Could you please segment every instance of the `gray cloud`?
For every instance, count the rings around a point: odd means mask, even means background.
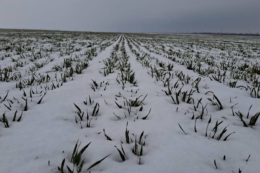
[[[260,32],[260,1],[258,0],[169,0],[1,0],[0,5],[0,28],[17,28],[40,29],[69,30],[94,31],[107,31],[130,32],[187,32],[202,31],[218,32],[222,30],[225,32],[247,32],[251,29],[251,32]]]

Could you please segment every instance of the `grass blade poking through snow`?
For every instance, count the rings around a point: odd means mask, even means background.
[[[223,141],[226,141],[230,135],[234,134],[236,132],[233,132],[231,133],[225,137]]]
[[[249,153],[248,159],[247,157],[246,162],[248,162],[251,155]]]
[[[78,109],[79,113],[81,113],[81,109],[74,103],[74,106]]]
[[[18,122],[20,122],[23,114],[23,111],[22,111],[20,116],[17,121]]]
[[[91,142],[89,143],[79,151],[80,143],[79,144],[77,140],[77,143],[75,145],[71,159],[71,161],[75,166],[79,166],[81,164],[79,163],[85,162],[83,161],[85,160],[81,161],[81,157],[84,152],[89,146],[91,143]]]
[[[216,168],[217,170],[218,168],[216,162],[216,160],[214,160],[214,164]]]
[[[61,164],[61,167],[58,167],[58,170],[62,173],[64,173],[64,168],[65,158],[64,158]]]
[[[256,123],[260,115],[260,112],[257,113],[253,116],[251,118],[249,124],[250,126],[254,126]]]
[[[26,103],[25,104],[24,111],[27,111],[28,110],[28,106],[27,97],[26,99],[22,98],[24,99]]]
[[[130,143],[129,130],[127,129],[128,123],[129,122],[127,122],[125,134],[126,142],[127,144],[131,144]]]
[[[179,123],[178,124],[180,128],[183,132],[186,136],[187,134],[183,129]]]
[[[206,132],[205,136],[207,137],[207,133],[208,127],[211,122],[211,116],[210,118],[207,125]]]
[[[1,119],[0,120],[1,121],[4,123],[5,128],[9,128],[9,125],[8,120],[5,115],[5,112],[3,115],[3,118]]]
[[[97,116],[99,111],[99,103],[96,103],[96,104],[92,112],[92,116]]]
[[[120,109],[123,107],[120,105],[116,102],[115,102],[116,104],[119,108]]]
[[[112,140],[107,134],[106,136],[105,129],[103,129],[104,135],[105,136],[107,140],[112,141]]]
[[[98,165],[104,160],[112,154],[110,154],[108,155],[102,159],[96,162],[90,166],[87,170],[89,170]]]
[[[8,90],[6,95],[1,102],[1,103],[5,101],[9,93],[9,90]]]
[[[151,111],[151,109],[150,109],[148,114],[144,117],[141,119],[146,120],[149,115]]]
[[[40,104],[43,98],[46,94],[45,92],[44,94],[38,102],[37,104]]]
[[[207,95],[208,93],[212,93],[213,95],[213,100],[210,98],[207,99],[213,103],[213,104],[218,106],[220,111],[221,109],[222,111],[223,107],[220,101],[214,93],[215,92],[209,91],[204,94]],[[217,102],[212,101],[214,100],[215,98]]]
[[[16,111],[13,118],[13,122],[16,121],[17,109]]]
[[[124,161],[126,160],[126,156],[123,150],[121,151],[115,146],[114,146],[117,150],[123,162]],[[122,149],[122,144],[121,147]]]

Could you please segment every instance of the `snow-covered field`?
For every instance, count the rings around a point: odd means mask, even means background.
[[[199,35],[166,35],[54,32],[37,31],[39,32],[0,32],[0,173],[75,173],[79,172],[132,173],[240,173],[260,173],[260,120],[256,121],[260,114],[260,41],[258,37],[219,36]]]

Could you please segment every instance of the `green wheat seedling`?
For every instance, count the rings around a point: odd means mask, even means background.
[[[128,99],[124,97],[123,96],[124,102],[123,104],[119,104],[115,101],[116,104],[119,109],[122,109],[124,107],[129,107],[131,110],[131,107],[138,107],[144,105],[144,103],[143,103],[146,98],[148,94],[146,94],[142,99],[140,98],[144,95],[141,95],[134,100]],[[116,95],[116,97],[121,97],[121,95]],[[142,111],[141,109],[140,111]],[[122,106],[123,105],[125,106]]]
[[[179,82],[178,84],[179,80],[177,80],[174,85],[173,88],[177,89],[179,86]]]
[[[218,169],[217,165],[216,160],[214,160],[214,164],[216,169]]]
[[[250,158],[251,155],[249,153],[248,159],[247,157],[246,162],[248,162]]]
[[[74,167],[76,167],[81,170],[83,166],[84,162],[84,160],[82,160],[82,155],[87,148],[88,148],[91,143],[91,142],[89,143],[85,146],[79,151],[79,149],[81,142],[80,144],[77,140],[77,143],[75,145],[70,161],[73,163]]]
[[[230,88],[235,88],[240,86],[236,86],[237,84],[237,80],[235,81],[230,81],[228,84]]]
[[[12,121],[15,122],[15,121],[20,122],[22,118],[23,114],[23,111],[21,112],[20,117],[16,120],[17,113],[17,109],[16,112],[14,114]]]
[[[117,150],[119,154],[122,161],[124,162],[127,158],[126,154],[123,147],[122,143],[120,143],[121,149],[122,150],[119,149],[115,146],[114,146]]]
[[[113,112],[113,113],[118,120],[121,120],[121,117],[117,115]]]
[[[138,97],[134,100],[130,100],[129,98],[129,100],[125,99],[126,103],[127,106],[136,107],[137,107],[141,106],[148,95],[147,93],[143,98],[144,99],[139,99],[143,96],[142,95]]]
[[[93,101],[95,100],[91,99],[90,95],[88,100],[86,99],[87,100],[82,102],[86,105],[88,105],[88,101],[89,101],[89,105],[91,105],[95,102]]]
[[[246,127],[251,126],[255,126],[256,123],[260,115],[260,112],[258,112],[255,114],[251,116],[249,123],[246,123],[244,119],[244,118],[249,119],[249,112],[252,106],[253,105],[251,105],[246,116],[241,113],[240,111],[236,112],[235,113],[240,119],[242,122],[245,128]],[[234,112],[232,113],[234,114]]]
[[[143,98],[143,95],[138,96],[135,100],[125,98],[120,92],[118,96],[117,94],[115,99],[118,100],[117,97],[122,97],[124,102],[121,104],[120,104],[115,101],[115,103],[119,109],[123,109],[127,111],[128,115],[124,114],[125,116],[125,118],[130,117],[134,114],[136,116],[138,113],[143,111],[143,107],[144,103],[143,103],[146,98],[148,94],[146,94]],[[142,120],[146,120],[148,117],[151,111],[151,108],[148,113],[148,114],[141,118]],[[113,113],[119,121],[122,118],[114,113]],[[140,117],[138,116],[134,118],[137,119]],[[136,90],[135,92],[136,94],[138,90]],[[132,89],[131,92],[133,93]]]
[[[100,106],[99,107],[99,103],[96,103],[93,110],[91,115],[94,117],[98,115]]]
[[[172,89],[176,87],[172,86],[174,87],[170,87],[169,81],[167,81],[168,85],[167,83],[168,89],[167,91],[164,91],[167,96],[171,96],[173,92],[172,90],[174,90]],[[177,80],[177,82],[178,82],[178,81]]]
[[[25,102],[24,112],[25,111],[29,110],[28,109],[28,99],[23,97],[22,98]]]
[[[7,109],[11,111],[11,106],[7,106],[5,103],[4,105]]]
[[[194,70],[195,69],[195,65],[193,64],[196,64],[192,61],[188,61],[186,62],[187,64],[187,69],[190,70]]]
[[[207,133],[209,124],[211,123],[211,116],[210,119],[209,118],[208,123],[206,129],[205,137],[209,136],[208,135]]]
[[[47,93],[46,91],[41,98],[37,103],[38,104],[40,104],[43,98]]]
[[[6,96],[5,94],[5,96],[1,101],[2,104],[6,99],[8,97],[9,91],[8,89]]]
[[[185,75],[182,71],[178,72],[180,71],[176,71],[175,73],[175,77],[176,75],[179,79],[181,81],[187,84],[189,84],[189,83],[191,79],[191,77],[187,75]]]
[[[74,103],[74,105],[77,109],[80,114],[82,112],[80,108]]]
[[[135,155],[140,157],[141,156],[143,155],[143,147],[141,144],[141,148],[135,140],[135,144],[132,150],[133,154],[135,154]]]
[[[179,126],[182,131],[186,136],[188,134],[183,130],[182,126],[178,123]]]
[[[94,167],[98,165],[104,160],[112,154],[110,154],[106,156],[102,159],[97,161],[90,166],[87,170],[90,170]]]
[[[80,144],[78,140],[77,143],[76,143],[71,157],[70,162],[73,163],[73,169],[71,169],[67,164],[66,166],[68,173],[74,173],[75,170],[76,172],[77,173],[81,173],[85,162],[84,158],[82,161],[82,156],[85,151],[89,146],[91,143],[91,142],[89,143],[80,150],[79,149],[81,142]],[[87,171],[98,165],[110,155],[107,155],[107,156],[100,160],[95,162],[95,163],[88,167]],[[62,165],[58,167],[58,170],[62,173],[66,173],[64,168],[65,162],[65,158],[64,158],[61,164]]]
[[[84,113],[85,112],[79,113],[81,112],[77,112],[77,114],[80,119],[80,121],[83,121]],[[78,123],[77,120],[76,116],[75,119],[76,123]]]
[[[62,67],[57,65],[55,65],[52,69],[56,71],[62,71]]]
[[[4,68],[2,71],[0,68],[0,81],[6,82],[10,82],[12,79],[12,67],[9,67],[9,70],[8,68]]]
[[[170,71],[172,71],[174,66],[173,64],[168,64],[167,66],[167,70]]]
[[[93,84],[91,84],[91,90],[92,88],[94,92],[98,89],[98,85],[96,81],[92,80]]]
[[[207,95],[208,93],[212,93],[213,95],[213,99],[209,98],[208,99],[212,104],[218,106],[219,110],[222,110],[223,108],[223,107],[220,101],[214,93],[215,92],[209,91],[204,94]],[[215,98],[216,101],[214,101]]]
[[[188,103],[189,104],[193,103],[194,105],[194,99],[191,97],[195,91],[191,89],[189,93],[187,92],[189,91],[182,92],[182,101]]]
[[[226,74],[226,70],[225,73],[224,71],[222,75],[219,70],[217,74],[218,75],[212,75],[212,78],[216,81],[220,83],[225,82]],[[212,80],[210,77],[209,78]]]
[[[78,122],[77,118],[78,117],[80,121],[81,127],[82,128],[83,128],[81,122],[84,121],[84,112],[79,108],[81,107],[77,106],[74,102],[74,106],[75,106],[77,110],[76,115],[77,113],[77,117],[76,116],[75,118],[75,122],[78,123]],[[99,103],[96,103],[93,109],[91,114],[90,114],[93,118],[94,117],[98,116],[99,110],[100,108]],[[90,123],[91,125],[92,118],[90,118],[89,114],[88,110],[87,112],[86,121],[87,119],[86,127],[89,128],[90,128]],[[91,100],[90,96],[89,99],[89,103],[93,104],[94,102],[95,101]],[[87,104],[86,102],[82,101]]]
[[[182,101],[189,104],[194,103],[194,99],[190,96],[192,96],[194,92],[195,91],[191,89],[189,93],[188,92],[188,91],[181,92],[181,91],[183,87],[181,88],[180,88],[178,92],[175,92],[175,96],[172,96],[171,94],[171,98],[174,104],[180,104],[180,100],[181,99],[181,101]],[[182,97],[181,97],[181,93],[182,95]],[[180,97],[182,98],[178,98]]]
[[[120,105],[115,101],[115,103],[119,109],[122,109],[124,107]]]
[[[199,90],[199,84],[201,80],[200,76],[199,78],[198,78],[195,80],[194,81],[191,85],[195,84],[194,85],[198,93],[200,93]]]
[[[2,122],[4,124],[5,128],[9,128],[10,127],[9,124],[8,119],[6,117],[5,113],[3,113],[2,118],[1,117],[0,122]]]
[[[103,69],[103,75],[106,76],[112,73],[114,73],[114,69],[116,68],[117,64],[118,58],[114,50],[113,52],[112,50],[111,54],[111,58],[107,58],[109,59],[103,61],[105,66]]]
[[[200,117],[196,117],[198,118],[195,118],[194,131],[196,134],[197,132],[197,128],[196,123],[197,125],[197,119]]]
[[[133,73],[129,75],[129,80],[128,81],[135,86],[136,86],[137,83],[135,79],[135,72],[133,72]]]
[[[106,90],[106,86],[110,85],[109,84],[109,82],[106,82],[105,84],[105,81],[100,82],[100,83],[99,85],[96,81],[92,80],[92,83],[90,87],[91,87],[91,88],[94,92],[102,88],[104,83],[105,86],[104,90]]]
[[[144,136],[144,130],[140,135],[138,142],[139,144],[145,146],[145,140],[147,136],[148,135]]]
[[[222,121],[220,122],[216,121],[214,128],[212,130],[214,133],[212,137],[210,138],[214,139],[214,137],[216,140],[220,140],[227,131],[227,127],[229,126],[224,127],[223,129],[217,137],[215,138],[217,131],[218,133],[218,129],[219,125],[220,125],[224,122]],[[225,141],[226,141],[230,135],[234,134],[236,132],[233,132],[229,134],[222,140]]]
[[[154,66],[153,71],[155,75],[156,81],[159,81],[164,79],[165,75],[165,71],[162,69],[159,70],[155,67]]]
[[[221,132],[217,135],[217,134],[219,127],[223,122],[224,121],[218,122],[217,120],[213,129],[212,128],[213,134],[211,137],[211,132],[208,136],[208,129],[209,125],[211,122],[211,116],[210,119],[208,121],[206,129],[205,137],[206,137],[218,140],[219,142],[222,138],[223,136],[224,138],[223,141],[227,141],[228,137],[235,133],[236,132],[229,133],[225,138],[224,135],[227,131],[227,127],[229,126],[224,127]],[[197,129],[196,124],[197,120],[199,117],[199,115],[196,119],[195,117],[194,133],[195,131],[197,134]],[[182,128],[181,125],[180,127],[183,131],[186,134]]]
[[[108,141],[112,141],[112,139],[105,133],[105,129],[103,129],[104,135]]]
[[[84,62],[80,62],[76,64],[75,71],[77,74],[82,74],[82,71],[88,67],[88,62],[86,61],[82,61]]]
[[[204,107],[202,104],[202,110],[199,116],[197,117],[200,118],[202,121],[204,114],[205,110],[207,106],[207,103]]]
[[[146,120],[148,117],[151,111],[151,107],[147,115],[142,118],[144,120]],[[142,107],[141,106],[141,108],[142,108]],[[140,110],[139,109],[139,111],[140,111]]]
[[[129,130],[127,129],[128,125],[128,121],[126,125],[125,136],[125,140],[127,144],[129,144],[133,141],[132,140],[129,135]]]
[[[143,157],[143,152],[145,144],[145,140],[146,136],[144,136],[144,130],[140,135],[139,139],[138,141],[136,135],[135,138],[135,143],[133,149],[132,147],[132,152],[137,156],[140,158],[142,155]]]
[[[78,116],[81,122],[82,120],[83,122],[84,116],[84,112],[82,112],[80,108],[74,103],[74,105],[77,109],[78,111],[76,113]],[[78,121],[76,117],[75,118],[75,122],[78,123]],[[87,121],[88,119],[88,111],[87,113]],[[88,122],[87,125],[88,127]]]
[[[4,105],[7,109],[11,111],[12,107],[13,101],[9,99],[6,99],[6,105],[4,102]]]
[[[254,98],[260,98],[260,85],[257,87],[253,87],[250,92],[250,95]]]
[[[89,115],[87,112],[87,122],[86,127],[89,128],[90,128],[90,126],[92,118],[90,120]]]
[[[260,112],[257,113],[253,116],[252,116],[248,125],[250,126],[254,126],[256,123],[260,115]]]
[[[180,104],[179,97],[180,92],[175,92],[175,100],[174,98],[171,94],[171,98],[174,104]]]

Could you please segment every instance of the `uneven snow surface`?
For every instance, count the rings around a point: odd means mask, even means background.
[[[8,32],[0,31],[0,173],[78,173],[100,172],[111,173],[238,173],[260,173],[260,122],[258,118],[260,114],[260,58],[259,37],[188,35],[166,35],[52,32],[41,31],[33,32]]]

